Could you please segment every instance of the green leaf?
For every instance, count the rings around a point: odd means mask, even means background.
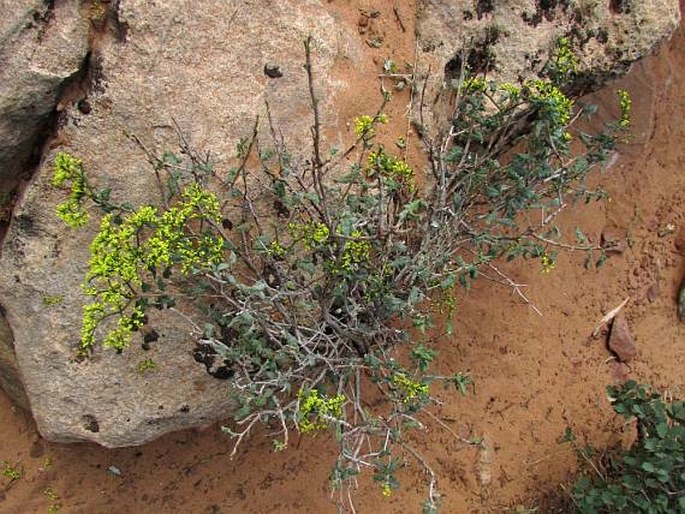
[[[572,428],[567,426],[565,429],[564,434],[557,439],[557,444],[562,444],[568,442],[574,442],[576,438]]]
[[[622,482],[624,485],[626,487],[633,490],[638,491],[641,489],[641,485],[639,481],[636,476],[631,474],[628,474],[623,476]]]
[[[608,259],[608,255],[605,253],[603,251],[596,263],[595,266],[598,268],[602,267],[606,262]]]
[[[656,471],[656,467],[650,462],[643,462],[641,466],[641,468],[645,471],[652,473]]]
[[[410,358],[415,362],[421,373],[425,373],[428,369],[430,364],[434,359],[437,354],[435,350],[428,349],[424,345],[420,344],[410,351]]]
[[[456,281],[455,275],[451,272],[440,284],[440,288],[444,290],[446,290],[450,289],[455,285]]]
[[[157,300],[157,306],[161,309],[175,307],[176,303],[175,299],[167,295],[161,295]]]

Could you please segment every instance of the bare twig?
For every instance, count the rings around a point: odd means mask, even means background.
[[[406,29],[403,22],[401,18],[398,10],[396,6],[393,6],[393,12],[396,20],[402,32],[406,32]]]
[[[592,337],[595,338],[598,336],[601,329],[604,325],[608,323],[616,317],[623,307],[627,304],[631,297],[628,297],[616,307],[608,312],[599,322],[596,326],[592,333]]]
[[[314,89],[314,83],[312,67],[311,52],[312,37],[308,36],[304,43],[306,60],[305,67],[307,74],[310,97],[314,119],[314,123],[311,129],[314,153],[312,163],[312,176],[314,185],[323,205],[326,205],[326,189],[323,183],[323,162],[321,156],[321,126],[319,108],[319,101]],[[330,226],[330,217],[324,207],[325,223]]]
[[[596,250],[601,248],[597,245],[573,245],[549,239],[534,233],[530,233],[530,236],[549,245],[558,247],[573,251],[581,251]]]
[[[521,284],[517,283],[513,280],[496,266],[491,263],[488,263],[487,266],[494,271],[497,275],[503,279],[503,283],[508,286],[512,288],[515,293],[527,304],[541,317],[544,317],[540,310],[528,299],[521,289],[528,286],[525,284]],[[487,278],[489,277],[483,275]]]

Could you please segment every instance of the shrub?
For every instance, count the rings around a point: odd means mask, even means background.
[[[609,456],[605,465],[595,466],[593,472],[583,476],[576,481],[573,497],[581,513],[646,513],[653,514],[685,512],[685,403],[681,400],[668,401],[645,385],[639,385],[633,381],[629,381],[619,387],[609,387],[608,392],[616,413],[636,423],[637,439],[629,449]]]
[[[385,496],[399,485],[396,473],[409,458],[419,463],[428,475],[427,513],[438,508],[437,476],[404,434],[421,427],[435,402],[430,389],[436,381],[465,393],[471,378],[460,372],[445,376],[429,372],[438,355],[426,333],[438,317],[447,317],[446,333],[457,307],[453,290],[456,284],[467,287],[480,274],[516,287],[492,262],[497,258],[540,258],[544,271],[552,270],[557,248],[586,251],[601,258],[601,250],[577,231],[578,245],[564,242],[554,220],[570,199],[602,197],[582,185],[587,171],[604,160],[615,142],[611,133],[586,134],[570,126],[591,107],[579,108],[550,77],[571,73],[568,52],[551,62],[546,76],[517,85],[498,84],[468,73],[456,86],[457,102],[451,127],[435,141],[426,140],[430,161],[429,177],[423,184],[404,158],[375,141],[380,125],[390,122],[382,110],[390,97],[386,92],[377,114],[360,116],[354,123],[356,141],[343,152],[322,148],[319,109],[312,76],[310,42],[305,47],[314,122],[311,159],[302,162],[288,153],[269,120],[273,141],[260,141],[256,124],[251,137],[240,141],[235,166],[223,174],[183,142],[182,157],[169,153],[151,159],[162,194],[158,205],[115,204],[108,192],[91,185],[80,161],[60,153],[55,161],[56,185],[72,188],[64,209],[78,226],[85,219],[84,200],[91,199],[106,211],[93,243],[84,288],[91,301],[85,307],[79,354],[86,356],[100,342],[122,352],[147,320],[148,309],[170,309],[182,315],[199,337],[195,355],[216,378],[230,378],[235,391],[235,425],[223,429],[235,438],[233,453],[258,422],[277,426],[274,448],[286,448],[293,430],[305,433],[331,429],[340,449],[331,477],[334,488],[353,487],[359,471],[370,467]],[[370,382],[386,403],[366,401]],[[397,329],[396,319],[411,321],[416,330]],[[406,360],[392,350],[399,344],[407,345]],[[535,212],[536,223],[524,213]]]

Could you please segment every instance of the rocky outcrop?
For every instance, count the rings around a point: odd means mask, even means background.
[[[78,75],[87,58],[88,50],[89,21],[81,13],[81,2],[74,0],[55,2],[16,0],[3,1],[0,25],[0,191],[6,191],[12,188],[25,173],[31,160],[40,157],[34,152],[56,107],[59,98],[69,80]]]
[[[24,388],[14,349],[12,332],[3,315],[0,312],[0,387],[10,398],[15,404],[28,411],[30,407]]]
[[[40,158],[43,143],[51,123],[55,120],[58,101],[69,84],[79,76],[88,58],[89,21],[81,14],[81,4],[76,0],[64,1],[54,6],[54,2],[17,0],[5,0],[2,5],[2,16],[0,20],[0,223],[4,224],[8,218],[12,192]],[[2,313],[0,317],[0,386],[18,406],[28,410],[29,405],[15,354],[13,334]],[[4,232],[0,226],[0,235]]]
[[[535,75],[541,68],[560,37],[568,37],[580,62],[578,83],[568,85],[576,93],[587,92],[628,71],[631,63],[652,52],[678,28],[680,17],[679,0],[658,0],[603,2],[582,2],[515,0],[484,1],[462,0],[423,0],[417,27],[424,74],[430,67],[425,90],[416,101],[422,104],[424,129],[430,131],[444,127],[452,112],[450,81],[459,77],[463,60],[473,72],[487,72],[488,78],[515,83]]]
[[[51,188],[51,159],[57,151],[67,151],[82,158],[87,171],[98,186],[111,188],[112,194],[135,205],[159,202],[154,174],[144,152],[127,137],[134,134],[151,152],[178,151],[177,126],[195,149],[211,151],[218,173],[225,173],[239,139],[250,135],[257,115],[262,117],[261,131],[270,134],[265,114],[265,99],[269,101],[274,125],[293,146],[305,147],[311,121],[302,41],[310,34],[313,38],[314,65],[321,106],[335,122],[330,105],[338,86],[328,75],[337,58],[354,57],[356,43],[339,30],[318,1],[274,2],[267,0],[204,2],[201,9],[189,9],[186,1],[123,0],[107,4],[117,7],[118,31],[102,34],[91,57],[92,87],[88,97],[75,103],[64,99],[59,135],[16,207],[0,257],[0,300],[15,336],[14,345],[34,417],[42,435],[51,441],[92,441],[110,447],[142,444],[167,432],[205,424],[231,415],[233,407],[229,382],[213,378],[191,356],[196,340],[184,318],[170,314],[149,323],[158,331],[158,340],[142,349],[140,342],[121,354],[101,349],[83,363],[73,359],[78,344],[82,305],[87,301],[80,288],[88,257],[87,248],[94,229],[68,230],[54,215],[56,204],[64,200],[64,193]],[[79,26],[77,13],[57,8],[49,26]],[[264,73],[266,63],[277,65],[282,76],[271,78]],[[156,369],[146,369],[145,361],[154,362]],[[70,49],[71,56],[84,54]],[[41,54],[40,42],[34,52]]]

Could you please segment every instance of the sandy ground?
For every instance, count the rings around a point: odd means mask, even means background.
[[[623,422],[612,414],[604,388],[618,379],[617,368],[602,339],[589,336],[602,315],[629,297],[625,313],[639,350],[625,375],[685,395],[685,325],[676,321],[675,294],[685,271],[685,260],[677,254],[668,226],[685,227],[685,124],[685,36],[682,29],[660,53],[635,67],[629,76],[593,98],[603,108],[614,109],[613,89],[628,89],[634,98],[634,140],[621,146],[614,164],[591,179],[609,192],[610,200],[570,209],[560,216],[560,224],[570,236],[577,225],[596,242],[604,229],[622,232],[630,243],[622,254],[611,258],[600,270],[585,270],[583,254],[561,254],[553,273],[540,274],[539,263],[520,262],[502,265],[501,270],[518,283],[526,284],[525,294],[541,315],[507,288],[481,279],[470,292],[458,291],[458,319],[454,335],[435,342],[440,353],[439,368],[447,373],[459,370],[470,373],[476,384],[465,398],[453,392],[436,392],[445,403],[435,413],[453,432],[463,437],[484,437],[490,447],[488,454],[462,444],[436,422],[427,417],[427,430],[413,441],[436,472],[443,497],[443,513],[514,512],[517,506],[539,507],[538,513],[554,511],[545,498],[564,494],[559,485],[569,482],[576,465],[572,450],[555,442],[569,426],[581,440],[602,448],[625,438]],[[12,407],[7,398],[0,393],[0,457],[22,471],[22,477],[12,483],[0,475],[0,513],[64,512],[69,513],[325,513],[337,511],[327,488],[334,449],[325,435],[303,438],[282,453],[273,453],[269,440],[256,434],[231,461],[229,440],[215,427],[169,435],[144,447],[109,450],[86,444],[58,445],[41,440],[30,417]],[[405,33],[394,15],[391,2],[375,2],[384,7],[359,38],[383,36],[382,48],[369,50],[365,63],[341,63],[337,73],[357,76],[341,96],[340,119],[348,122],[361,113],[373,113],[378,104],[376,75],[385,58],[413,62],[412,2],[403,2],[399,11]],[[399,475],[403,488],[386,499],[368,477],[361,480],[356,502],[359,512],[419,512],[424,495],[422,470],[412,462]],[[360,24],[359,5],[374,10],[363,2],[328,4],[343,23]],[[392,118],[404,115],[409,93],[397,94],[389,109]],[[410,160],[420,158],[418,146],[410,145]],[[479,471],[490,475],[489,484],[479,480]]]

